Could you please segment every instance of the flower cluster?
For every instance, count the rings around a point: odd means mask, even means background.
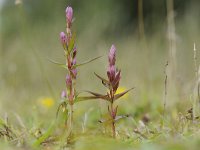
[[[121,71],[117,69],[115,65],[116,57],[116,49],[114,45],[112,45],[108,56],[109,64],[107,74],[109,80],[110,86],[110,92],[112,93],[110,93],[112,97],[111,98],[111,99],[115,98],[113,96],[116,92],[119,86],[119,82],[121,78]]]
[[[114,102],[130,91],[131,89],[124,91],[120,93],[117,92],[119,85],[119,84],[121,77],[121,72],[120,70],[116,68],[115,64],[116,60],[116,49],[114,45],[112,45],[109,52],[108,56],[108,60],[109,64],[108,66],[107,75],[108,79],[106,79],[102,77],[95,73],[95,74],[102,82],[102,83],[108,90],[107,94],[101,94],[89,91],[88,92],[94,96],[89,98],[92,99],[102,99],[107,101],[111,104],[109,105],[108,106],[108,110],[110,117],[111,118],[106,121],[112,122],[111,123],[113,135],[114,138],[116,133],[115,130],[115,122],[117,121],[117,115],[118,106],[114,106]],[[118,118],[122,118],[124,117],[120,116]]]
[[[66,65],[68,70],[68,74],[66,76],[66,84],[67,92],[64,94],[63,92],[62,95],[67,95],[66,97],[68,98],[69,102],[69,104],[73,105],[74,95],[75,97],[75,91],[73,87],[73,80],[75,80],[77,76],[76,61],[77,48],[76,48],[72,32],[71,31],[73,15],[73,10],[69,5],[66,9],[66,24],[67,22],[66,29],[66,35],[65,32],[61,32],[60,35],[60,39],[64,49],[66,60]]]
[[[115,120],[117,113],[118,106],[115,107],[113,104],[115,96],[115,94],[119,86],[119,82],[121,77],[121,71],[117,69],[115,65],[116,57],[116,49],[114,45],[112,45],[109,53],[108,58],[109,64],[107,73],[109,84],[109,92],[110,92],[108,96],[109,96],[111,105],[109,106],[108,107],[108,111],[112,119],[112,125],[113,137],[115,137]]]
[[[124,91],[119,93],[117,90],[118,90],[119,84],[121,77],[121,71],[117,69],[115,65],[116,59],[116,49],[114,45],[112,45],[108,55],[108,61],[109,63],[107,71],[107,75],[108,79],[105,79],[95,73],[96,76],[101,80],[103,85],[107,88],[108,92],[105,94],[101,94],[89,91],[88,92],[93,95],[91,96],[78,96],[78,95],[75,88],[75,83],[77,76],[77,67],[84,65],[93,61],[101,57],[97,57],[83,63],[77,64],[76,60],[77,50],[75,43],[75,37],[72,32],[71,27],[72,29],[73,17],[73,10],[69,5],[66,9],[66,32],[61,32],[60,35],[60,40],[63,47],[66,60],[65,64],[55,63],[62,66],[66,69],[67,69],[67,73],[65,81],[66,85],[66,90],[65,90],[61,93],[61,97],[63,100],[59,106],[57,110],[57,115],[60,109],[62,109],[64,113],[68,112],[65,122],[66,120],[67,122],[67,136],[68,138],[71,134],[72,136],[73,120],[73,105],[78,102],[87,100],[92,99],[101,99],[105,100],[109,103],[108,110],[110,118],[107,120],[112,123],[112,128],[113,136],[114,138],[116,133],[115,130],[115,123],[118,119],[119,118],[124,118],[121,116],[117,116],[117,114],[118,106],[114,106],[114,102],[121,97],[131,90],[131,89]],[[68,110],[67,112],[68,108],[69,106],[69,112]]]
[[[76,93],[75,87],[75,83],[77,76],[77,68],[76,59],[77,49],[75,43],[75,38],[73,34],[71,29],[73,20],[73,11],[72,7],[68,6],[66,9],[66,32],[61,32],[60,35],[60,40],[63,47],[66,60],[65,64],[63,65],[66,70],[67,68],[67,73],[65,81],[66,85],[66,90],[63,90],[61,94],[61,98],[64,100],[59,106],[57,110],[57,115],[61,107],[63,111],[63,113],[67,113],[68,112],[65,122],[66,122],[67,130],[67,137],[71,136],[72,135],[73,121],[73,105],[75,101]],[[66,110],[68,110],[67,106],[68,106],[69,103],[69,111]]]

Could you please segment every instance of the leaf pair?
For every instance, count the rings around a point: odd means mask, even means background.
[[[129,117],[129,115],[119,115],[121,116],[116,116],[114,120],[116,122],[122,119]],[[103,119],[99,120],[99,123],[108,123],[113,121],[113,119],[111,118],[107,119]]]
[[[103,56],[99,56],[94,58],[79,64],[73,65],[73,68],[79,67],[94,61],[95,60],[100,58]],[[68,68],[66,65],[66,64],[61,63],[48,58],[49,61],[65,69],[69,69]]]
[[[97,93],[89,91],[86,91],[93,95],[97,97],[95,98],[101,98],[105,100],[110,101],[111,99],[109,96],[109,94],[105,95],[104,95]],[[94,73],[102,82],[102,84],[106,87],[110,89],[111,84],[110,83],[108,80],[95,73]],[[125,95],[127,93],[133,89],[135,88],[131,88],[127,90],[118,94],[115,94],[114,96],[114,100],[113,98],[114,101]]]

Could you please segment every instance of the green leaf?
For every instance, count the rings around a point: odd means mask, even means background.
[[[67,105],[68,103],[64,101],[65,102],[60,103],[60,104],[57,109],[56,114],[56,119],[58,116],[58,114],[61,109],[63,110],[63,113],[66,109],[67,111]]]
[[[104,95],[97,93],[89,91],[85,91],[97,97],[105,100],[110,101],[110,99],[108,95]]]
[[[102,123],[111,123],[113,119],[109,118],[111,119],[101,119],[97,122]]]
[[[121,93],[117,94],[114,96],[114,100],[117,100],[118,99],[133,89],[135,88],[131,88],[131,89],[125,91]]]
[[[83,96],[81,97],[77,97],[74,102],[76,103],[77,102],[89,100],[94,100],[99,98],[95,96]]]
[[[105,96],[83,96],[81,97],[77,97],[74,102],[76,102],[74,103],[84,101],[89,100],[93,100],[100,99],[107,100],[103,97]]]
[[[3,119],[0,118],[0,125],[4,126],[5,125],[5,121],[4,123]]]
[[[53,130],[55,127],[55,123],[53,122],[46,132],[47,133],[45,133],[33,143],[33,146],[38,146],[42,143],[52,134]]]
[[[66,65],[67,64],[60,63],[48,58],[49,61],[63,68],[68,69]]]
[[[73,50],[75,42],[75,34],[73,34],[71,39],[70,40],[68,47],[68,53],[71,53],[72,49]]]
[[[95,75],[101,80],[102,80],[102,83],[105,83],[109,85],[110,84],[109,81],[100,76],[94,72]]]
[[[114,120],[116,122],[122,119],[129,117],[129,115],[122,115],[120,116],[116,116]],[[103,119],[99,120],[99,123],[108,123],[112,121],[114,119],[110,118],[108,119]]]
[[[102,57],[103,56],[99,56],[94,58],[79,64],[72,66],[76,68],[77,67],[79,67],[89,63],[93,61]]]
[[[130,116],[128,115],[119,115],[121,116],[117,116],[115,117],[115,121],[122,120],[120,119],[128,118]]]

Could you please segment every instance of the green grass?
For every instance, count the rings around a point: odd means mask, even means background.
[[[3,24],[9,32],[5,32],[6,35],[0,53],[0,144],[0,149],[60,149],[63,147],[81,150],[94,149],[96,150],[101,149],[138,149],[142,150],[159,149],[170,149],[174,150],[191,149],[199,149],[200,144],[200,119],[192,120],[188,110],[193,107],[199,108],[195,102],[196,94],[194,87],[196,83],[193,58],[193,44],[195,41],[197,48],[197,63],[199,63],[199,46],[200,40],[199,24],[196,16],[190,11],[182,18],[176,20],[177,46],[177,66],[176,75],[178,80],[176,85],[170,84],[169,83],[165,116],[163,119],[163,98],[165,73],[164,75],[165,65],[169,54],[168,41],[166,37],[166,27],[158,28],[157,32],[151,35],[146,35],[146,42],[141,42],[137,37],[137,33],[130,33],[117,38],[114,34],[107,37],[100,37],[101,33],[106,25],[102,25],[98,20],[94,18],[87,22],[91,28],[85,28],[77,33],[77,42],[78,48],[77,61],[82,62],[96,56],[104,55],[103,57],[85,66],[80,67],[78,74],[77,87],[78,91],[90,90],[106,92],[100,84],[93,73],[94,71],[103,76],[107,65],[107,52],[113,42],[117,48],[117,65],[122,71],[122,76],[121,85],[127,88],[136,87],[133,91],[129,93],[128,97],[118,102],[119,108],[119,114],[129,114],[130,117],[124,119],[117,122],[117,139],[112,139],[110,126],[97,122],[107,114],[107,104],[99,101],[85,102],[81,102],[76,104],[74,112],[74,136],[66,146],[65,139],[66,139],[64,127],[63,115],[60,113],[56,120],[56,111],[60,101],[60,93],[65,86],[65,71],[50,62],[49,58],[60,62],[64,62],[62,47],[59,40],[59,34],[64,26],[64,22],[63,18],[59,17],[55,20],[51,20],[47,23],[35,24],[31,24],[22,10],[19,11],[18,17],[23,14],[22,20],[17,25],[18,33],[13,33],[9,25],[13,24],[6,21],[8,24]],[[43,97],[47,97],[53,99],[53,103],[51,107],[44,106],[39,100]],[[75,23],[75,27],[82,28],[81,23],[77,17]],[[141,122],[146,114],[149,118],[149,122],[145,124]],[[10,13],[8,18],[12,18]]]

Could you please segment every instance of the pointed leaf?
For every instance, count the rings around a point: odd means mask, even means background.
[[[65,102],[60,103],[60,104],[57,109],[56,114],[56,119],[58,116],[58,114],[61,109],[64,109],[62,110],[66,109],[68,108],[66,108],[68,103],[64,101]]]
[[[131,88],[131,89],[125,91],[121,93],[117,94],[114,96],[114,100],[117,100],[118,99],[133,89],[135,88]]]
[[[112,122],[112,121],[111,117],[110,119],[101,119],[97,121],[100,123],[108,123]]]
[[[99,98],[110,101],[110,99],[108,95],[109,94],[104,95],[97,93],[89,91],[85,91]]]
[[[66,65],[67,64],[60,63],[48,58],[49,61],[63,68],[68,69]]]
[[[0,118],[0,125],[5,125],[5,121],[4,123],[3,119]]]
[[[104,96],[101,94],[90,91],[85,91],[95,96]]]
[[[81,96],[83,97],[79,97],[75,99],[74,103],[83,101],[90,100],[101,99],[99,97],[95,96]]]
[[[77,67],[79,67],[89,63],[93,61],[102,57],[103,56],[100,56],[96,57],[92,59],[79,64],[72,66],[76,68]]]
[[[100,80],[104,81],[104,82],[109,84],[109,81],[99,75],[94,72],[94,73]]]
[[[102,99],[108,101],[109,101],[107,97],[107,95],[104,95],[100,96],[85,96],[76,98],[75,102],[74,100],[75,104],[77,102],[83,101],[90,100]]]
[[[120,116],[116,116],[114,120],[116,122],[122,119],[129,117],[129,115],[122,115]],[[108,123],[112,121],[114,119],[110,118],[108,119],[101,119],[97,122],[102,123]]]
[[[122,116],[117,116],[115,117],[115,121],[117,121],[121,119],[123,119],[129,117],[129,115],[120,115]]]
[[[97,97],[95,96],[84,96],[76,98],[75,102],[76,100],[76,102],[88,100],[97,99]]]
[[[71,53],[72,49],[73,50],[75,43],[75,34],[73,34],[72,37],[69,42],[68,49],[68,53]]]
[[[36,140],[33,144],[33,146],[36,146],[34,147],[38,146],[44,142],[45,142],[46,138],[47,140],[53,132],[55,128],[55,124],[53,121],[50,126],[44,134]]]
[[[101,80],[103,85],[108,88],[110,89],[110,82],[104,78],[100,76],[94,72],[95,75]]]

